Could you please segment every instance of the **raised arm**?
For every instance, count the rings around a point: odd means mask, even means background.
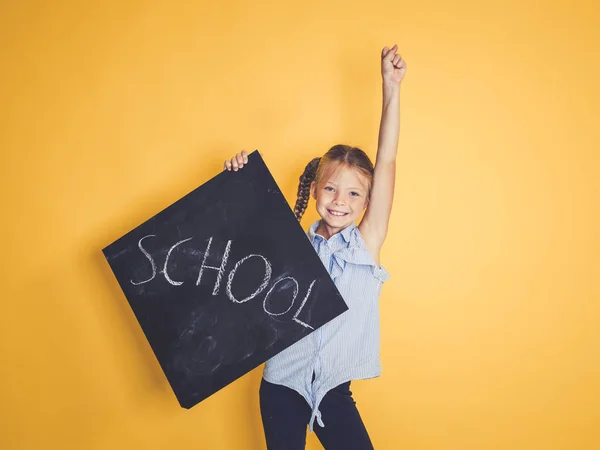
[[[383,47],[381,58],[382,88],[383,93],[382,110],[373,180],[370,196],[370,200],[363,218],[359,226],[360,231],[367,246],[376,261],[379,265],[379,252],[387,234],[393,200],[395,181],[396,162],[400,125],[400,86],[406,72],[406,63],[399,54],[396,54],[397,44],[390,49]]]

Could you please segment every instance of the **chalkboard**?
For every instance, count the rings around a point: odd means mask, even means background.
[[[257,150],[248,155],[248,163],[239,171],[223,171],[102,250],[181,406],[190,408],[347,310],[347,306],[286,201]]]

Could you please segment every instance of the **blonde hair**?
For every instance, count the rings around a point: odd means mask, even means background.
[[[308,164],[299,179],[299,183],[294,213],[298,221],[300,221],[307,207],[310,196],[310,186],[314,180],[318,185],[322,179],[326,167],[331,163],[343,164],[360,172],[367,179],[367,201],[370,197],[374,167],[368,155],[360,148],[342,144],[332,146],[322,157],[313,158]]]

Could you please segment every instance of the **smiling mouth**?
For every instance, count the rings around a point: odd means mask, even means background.
[[[338,217],[342,217],[347,215],[350,213],[344,213],[331,210],[328,210],[329,213],[334,216]]]

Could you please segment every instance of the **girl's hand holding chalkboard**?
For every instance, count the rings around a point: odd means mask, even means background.
[[[231,171],[233,169],[235,171],[242,168],[248,161],[248,154],[244,149],[241,153],[237,153],[231,160],[225,160],[224,165],[224,169],[222,170],[227,170]]]

